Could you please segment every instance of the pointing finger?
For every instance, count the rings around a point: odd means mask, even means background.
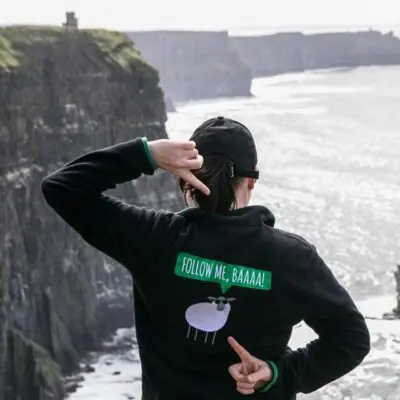
[[[240,358],[242,362],[253,365],[254,363],[254,359],[252,355],[242,346],[232,337],[228,337],[228,342],[232,348]]]
[[[207,196],[210,194],[210,189],[202,182],[197,178],[195,177],[193,173],[188,170],[182,170],[179,175],[180,177],[190,185],[199,190]]]

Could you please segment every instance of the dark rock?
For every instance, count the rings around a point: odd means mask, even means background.
[[[115,371],[115,373],[114,371],[112,375],[119,375],[122,373],[119,371]]]
[[[134,344],[137,344],[129,337],[125,337],[115,342],[105,342],[102,347],[103,352],[107,353],[118,352],[123,353],[128,350],[131,349]]]
[[[166,111],[169,112],[175,112],[176,110],[172,101],[167,95],[165,98]]]
[[[222,97],[249,96],[252,77],[250,69],[239,57],[237,53],[231,48],[227,32],[154,31],[153,31],[148,32],[130,32],[126,34],[132,39],[136,46],[147,60],[159,70],[161,84],[168,98],[175,102]]]
[[[82,372],[86,373],[90,373],[95,372],[95,368],[93,366],[89,365],[85,365],[82,369]]]
[[[52,360],[50,354],[44,349],[38,345],[24,337],[22,333],[13,329],[8,330],[7,353],[6,379],[5,381],[7,390],[4,395],[5,400],[14,400],[17,398],[21,400],[27,400],[36,399],[41,400],[60,399],[64,399],[64,390],[60,367]]]
[[[132,46],[132,42],[122,34],[100,30],[67,31],[63,28],[0,27],[0,196],[1,200],[0,218],[0,400],[58,400],[63,398],[60,373],[68,374],[77,369],[80,356],[89,350],[98,349],[103,338],[117,328],[133,324],[131,277],[126,271],[88,246],[44,203],[40,188],[42,178],[61,164],[87,151],[145,135],[150,139],[167,137],[164,125],[166,118],[163,96],[156,71],[144,61]],[[167,174],[158,172],[155,176],[120,186],[114,193],[128,201],[159,208],[179,209],[182,205],[175,180]]]
[[[383,320],[396,320],[400,318],[400,314],[398,314],[398,312],[396,309],[391,312],[383,314],[382,318],[376,318],[374,319]]]
[[[68,385],[66,385],[65,389],[66,395],[72,394],[73,393],[77,391],[81,386],[81,385],[75,382]]]
[[[64,378],[64,386],[65,394],[67,395],[73,393],[79,388],[82,386],[82,382],[84,382],[84,377],[80,375],[74,375],[72,376],[68,376]]]
[[[400,264],[397,264],[397,270],[394,274],[394,275],[396,282],[396,293],[397,305],[395,309],[393,310],[393,314],[396,315],[397,318],[400,318]]]
[[[272,35],[243,37],[231,37],[230,41],[233,49],[239,54],[242,59],[251,69],[255,77],[265,76],[316,69],[378,65],[387,65],[400,64],[400,39],[391,33],[383,34],[379,32],[370,30],[371,31],[312,34],[306,35],[299,32],[287,33],[281,33]]]
[[[388,320],[395,320],[400,319],[400,264],[397,264],[397,269],[394,273],[394,276],[396,284],[396,306],[391,312],[387,313],[384,314],[382,318]]]

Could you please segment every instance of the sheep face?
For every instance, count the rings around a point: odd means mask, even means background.
[[[236,299],[234,298],[226,298],[223,296],[221,296],[217,298],[213,297],[208,297],[208,300],[211,302],[216,304],[216,307],[218,311],[223,311],[228,303],[230,303]]]

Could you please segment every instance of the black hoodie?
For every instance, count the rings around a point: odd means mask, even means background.
[[[246,207],[224,214],[208,214],[193,208],[177,213],[148,209],[126,204],[104,194],[106,190],[154,171],[144,140],[138,139],[80,156],[42,181],[42,190],[49,205],[90,244],[126,267],[133,276],[136,325],[142,368],[143,400],[231,400],[244,398],[236,391],[235,383],[228,373],[228,366],[239,361],[227,342],[227,336],[233,336],[256,357],[269,361],[274,372],[273,380],[266,391],[255,393],[253,397],[268,400],[287,400],[295,398],[296,392],[310,393],[352,370],[364,359],[370,348],[369,334],[364,319],[343,287],[339,284],[314,247],[302,238],[274,228],[274,217],[267,208],[259,206]],[[294,351],[287,349],[293,326],[303,319],[320,337],[304,348]]]

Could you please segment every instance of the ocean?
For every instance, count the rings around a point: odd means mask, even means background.
[[[398,400],[400,396],[400,321],[387,321],[379,319],[383,313],[390,311],[395,307],[395,289],[393,272],[400,261],[400,67],[370,67],[350,69],[322,70],[253,80],[252,97],[191,102],[177,105],[177,112],[168,115],[167,129],[171,138],[188,138],[193,130],[206,118],[218,115],[236,118],[248,126],[254,134],[259,151],[260,178],[254,193],[252,203],[268,206],[277,218],[276,226],[301,235],[314,244],[340,281],[349,291],[367,318],[372,338],[372,351],[361,366],[346,376],[310,395],[300,395],[298,399],[324,400]],[[127,400],[140,399],[140,363],[134,329],[125,329],[117,332],[113,343],[125,342],[125,349],[108,353],[92,354],[94,372],[83,374],[84,379],[76,392],[70,396],[70,400]],[[306,325],[296,327],[290,344],[294,348],[303,345],[316,336]]]

